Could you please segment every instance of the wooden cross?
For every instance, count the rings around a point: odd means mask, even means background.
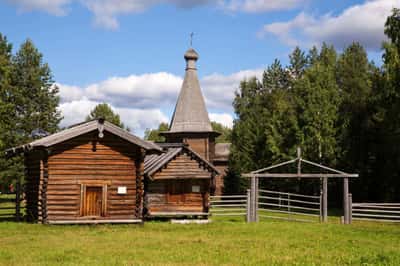
[[[192,47],[192,43],[194,34],[195,33],[191,32],[190,37],[190,47]]]

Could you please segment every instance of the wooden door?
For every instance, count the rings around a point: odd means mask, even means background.
[[[102,216],[102,206],[103,200],[102,193],[103,195],[102,187],[93,187],[87,186],[86,189],[84,206],[83,215],[86,216]]]

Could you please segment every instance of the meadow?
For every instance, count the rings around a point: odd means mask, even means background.
[[[173,224],[166,222],[147,222],[143,225],[118,225],[62,226],[7,222],[0,223],[0,265],[400,265],[400,225],[358,222],[345,226],[333,221],[327,224],[290,222],[266,220],[259,223],[247,224],[241,221],[218,220],[208,224]]]

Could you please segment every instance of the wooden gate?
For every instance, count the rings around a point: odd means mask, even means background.
[[[258,217],[263,218],[274,219],[289,220],[305,222],[318,222],[322,220],[322,210],[321,206],[322,198],[322,194],[318,196],[305,195],[301,194],[283,192],[259,189],[258,198],[258,208],[257,213]]]

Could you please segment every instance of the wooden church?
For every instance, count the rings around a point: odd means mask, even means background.
[[[166,143],[154,143],[146,141],[102,119],[98,119],[76,125],[57,133],[7,151],[9,157],[23,152],[25,159],[25,186],[26,216],[28,220],[52,224],[97,223],[134,223],[141,222],[146,218],[164,216],[172,217],[183,216],[208,216],[209,196],[213,194],[221,194],[223,187],[223,176],[226,169],[229,152],[229,144],[216,144],[215,139],[219,134],[212,129],[198,79],[196,65],[199,56],[193,49],[189,49],[184,56],[187,63],[185,77],[168,132],[161,133],[166,137]]]

